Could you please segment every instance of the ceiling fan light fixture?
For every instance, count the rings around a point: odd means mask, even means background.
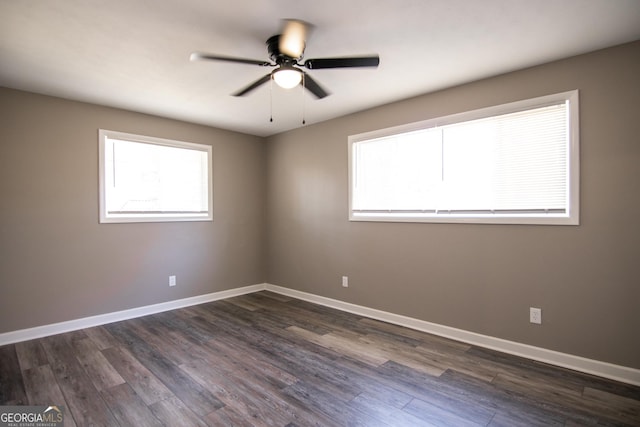
[[[282,68],[274,72],[273,77],[277,85],[285,89],[290,89],[295,87],[301,83],[302,77],[302,73],[294,68]]]

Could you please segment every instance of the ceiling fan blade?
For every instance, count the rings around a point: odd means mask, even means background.
[[[269,73],[246,87],[237,92],[232,95],[237,97],[246,95],[246,94],[255,89],[261,85],[267,82],[271,79],[272,74],[270,73]]]
[[[332,58],[325,58],[309,59],[304,62],[304,66],[309,69],[345,68],[350,67],[377,67],[380,61],[379,56],[375,55],[376,56],[358,57]]]
[[[302,72],[304,77],[303,78],[304,86],[314,95],[319,99],[321,99],[329,95],[329,93],[316,82],[308,73]]]
[[[231,57],[218,55],[214,55],[203,53],[195,52],[191,54],[190,59],[191,61],[204,60],[213,60],[231,62],[263,66],[274,66],[270,62],[261,60],[257,60],[242,58]]]
[[[284,26],[281,34],[279,38],[279,52],[292,58],[302,58],[306,44],[307,36],[311,27],[311,24],[300,20],[288,19],[283,22]]]

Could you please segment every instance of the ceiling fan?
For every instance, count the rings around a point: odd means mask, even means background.
[[[303,21],[290,19],[284,21],[282,33],[269,38],[266,42],[269,55],[272,62],[266,61],[225,56],[196,52],[191,54],[190,61],[203,60],[213,60],[240,63],[265,67],[276,67],[273,71],[233,94],[233,96],[243,96],[272,79],[280,86],[286,89],[293,88],[301,84],[320,100],[330,94],[321,86],[306,72],[302,69],[303,67],[310,70],[336,68],[367,67],[377,67],[379,63],[379,55],[367,56],[308,59],[302,62],[307,36],[311,28],[310,24]]]

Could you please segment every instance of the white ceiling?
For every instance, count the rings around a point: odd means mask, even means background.
[[[315,123],[416,95],[598,49],[640,39],[640,0],[244,0],[0,0],[0,86],[111,106],[264,136],[300,127],[304,108],[307,123]],[[302,19],[316,25],[307,42],[305,58],[379,54],[382,61],[378,69],[311,70],[310,74],[333,95],[318,101],[298,88],[288,91],[274,86],[272,96],[274,123],[269,123],[271,87],[267,83],[244,98],[229,95],[272,70],[256,66],[221,62],[189,62],[190,52],[198,51],[263,60],[269,59],[264,41],[279,31],[282,18]]]

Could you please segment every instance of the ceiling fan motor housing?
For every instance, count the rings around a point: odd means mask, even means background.
[[[297,65],[297,60],[302,58],[302,54],[299,58],[293,58],[285,54],[280,52],[279,44],[281,35],[274,35],[267,40],[266,43],[269,55],[272,61],[273,61],[278,65]]]

